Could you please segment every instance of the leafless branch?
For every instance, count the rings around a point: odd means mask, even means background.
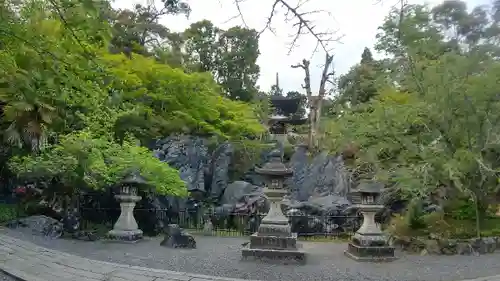
[[[291,23],[296,30],[295,34],[290,35],[292,39],[289,46],[289,53],[297,46],[297,42],[300,37],[304,35],[311,35],[315,38],[316,44],[313,53],[320,49],[324,50],[327,54],[331,51],[329,48],[329,43],[336,42],[340,42],[342,36],[337,35],[338,32],[333,30],[328,30],[321,32],[317,30],[317,26],[312,23],[314,22],[308,18],[323,13],[331,14],[323,10],[301,11],[304,4],[305,4],[311,0],[301,0],[295,5],[291,5],[288,0],[274,0],[273,4],[265,25],[263,29],[259,32],[259,36],[266,31],[270,31],[276,33],[272,27],[272,22],[280,7],[284,8],[286,12],[284,14],[286,23]],[[238,15],[230,19],[233,19],[237,17],[241,18],[244,24],[246,25],[240,6],[240,3],[245,0],[233,0],[238,10]]]
[[[338,42],[340,39],[340,37],[334,37],[335,32],[330,31],[322,32],[318,32],[316,27],[311,20],[310,20],[305,17],[309,16],[324,13],[330,14],[323,10],[316,10],[305,12],[299,11],[301,6],[310,0],[307,0],[300,2],[294,7],[289,4],[287,0],[275,0],[279,3],[288,11],[285,14],[285,21],[288,22],[295,20],[296,21],[292,26],[297,30],[295,34],[292,35],[292,40],[289,47],[289,54],[296,45],[298,39],[303,35],[309,34],[313,36],[316,40],[316,45],[312,53],[314,53],[321,47],[327,54],[330,50],[327,45],[332,42]]]
[[[238,18],[242,21],[243,25],[247,28],[249,28],[249,27],[242,12],[241,5],[241,3],[245,1],[246,0],[234,0],[234,3],[237,9],[237,14],[231,17],[222,23],[224,23],[225,24],[232,21],[233,20]]]
[[[271,31],[274,35],[275,33],[275,32],[271,25],[273,18],[276,13],[276,8],[279,2],[277,1],[276,0],[273,4],[270,15],[269,16],[267,20],[266,24],[263,29],[259,32],[259,36],[267,30]]]
[[[240,1],[241,2],[245,0],[235,0],[235,2],[240,18],[241,19],[243,24],[244,24],[244,26],[248,28],[248,26],[242,13],[240,5]]]

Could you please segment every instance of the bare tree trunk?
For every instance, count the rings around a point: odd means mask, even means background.
[[[318,141],[317,139],[319,123],[320,106],[321,97],[319,96],[312,96],[309,108],[310,112],[309,129],[310,138],[309,147],[313,149],[317,147],[318,145]]]
[[[314,114],[315,114],[314,110],[310,110],[309,112],[308,121],[308,140],[307,142],[308,148],[313,148],[315,140],[316,133],[314,129],[314,121],[315,117]]]
[[[333,82],[329,79],[334,75],[333,71],[329,72],[333,60],[333,56],[327,53],[325,56],[325,64],[324,64],[320,82],[318,94],[316,97],[312,95],[310,71],[309,67],[310,65],[310,61],[304,59],[301,64],[293,65],[290,67],[295,68],[302,68],[305,74],[303,87],[306,91],[307,103],[307,107],[309,108],[308,121],[308,145],[309,149],[315,149],[319,145],[317,141],[317,135],[319,128],[319,124],[322,104],[322,100],[323,100],[327,93],[326,85],[328,81],[331,83]]]

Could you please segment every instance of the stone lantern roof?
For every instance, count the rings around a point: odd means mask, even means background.
[[[355,193],[365,193],[378,194],[382,193],[382,192],[384,188],[384,184],[377,182],[361,182],[355,190],[352,191]]]
[[[124,179],[119,182],[119,186],[128,186],[132,187],[149,186],[149,185],[146,179],[138,172],[131,172],[133,173],[129,173]]]
[[[255,168],[255,172],[262,175],[277,176],[289,176],[293,174],[293,170],[287,167],[282,161],[282,157],[281,152],[277,149],[276,149],[269,153],[270,160],[261,168]]]

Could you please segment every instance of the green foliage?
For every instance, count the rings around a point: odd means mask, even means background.
[[[476,205],[474,201],[470,197],[466,196],[457,196],[447,201],[444,207],[444,211],[446,216],[452,219],[457,220],[465,220],[474,221],[477,215],[476,212]],[[483,203],[479,206],[480,214],[484,216],[484,218],[491,218],[495,216],[496,209],[495,211],[489,206]]]
[[[171,67],[162,61],[162,47],[174,56],[181,53],[182,39],[157,22],[161,14],[188,13],[190,7],[180,1],[166,1],[164,8],[156,9],[152,6],[137,6],[134,11],[114,11],[107,1],[84,1],[64,0],[56,1],[35,0],[23,2],[11,1],[0,7],[4,20],[0,22],[2,41],[0,48],[0,103],[3,115],[0,121],[0,132],[6,143],[6,154],[15,156],[8,161],[8,167],[22,178],[49,181],[54,184],[58,194],[72,195],[84,188],[102,189],[116,183],[132,169],[139,170],[159,194],[186,195],[185,185],[180,179],[177,171],[155,158],[148,149],[128,140],[130,134],[142,144],[150,144],[152,140],[174,133],[185,133],[209,135],[227,139],[238,139],[248,136],[256,137],[264,130],[257,118],[254,105],[224,98],[224,90],[209,73],[186,73],[182,58],[177,66],[183,66],[184,70]],[[257,40],[253,31],[233,29],[225,33],[227,52],[237,56],[246,51],[237,46],[253,43],[254,61],[258,55]],[[235,61],[240,69],[226,68],[227,72],[247,71],[253,80],[244,82],[251,87],[257,79],[255,65],[247,68],[248,61]],[[172,57],[165,56],[171,62]]]
[[[17,173],[21,178],[36,180],[55,180],[67,188],[77,191],[84,187],[90,187],[96,189],[102,189],[117,183],[132,171],[137,169],[158,194],[186,195],[185,183],[180,179],[178,172],[159,160],[147,149],[126,140],[121,146],[103,137],[96,137],[88,132],[81,131],[64,136],[59,143],[46,149],[40,154],[21,157],[17,156],[12,158],[9,163],[11,169]]]
[[[331,140],[327,147],[336,151],[352,143],[361,148],[352,168],[358,178],[373,178],[384,182],[403,197],[433,199],[430,195],[438,192],[443,196],[466,196],[468,204],[461,206],[462,211],[455,213],[455,218],[465,219],[474,214],[478,236],[488,206],[498,191],[500,174],[500,128],[497,124],[500,119],[500,101],[497,89],[500,66],[498,59],[500,45],[493,38],[498,35],[497,21],[488,15],[495,14],[495,6],[489,14],[485,7],[477,7],[469,14],[465,2],[455,1],[446,1],[432,9],[424,5],[407,5],[402,11],[394,10],[387,18],[378,37],[377,50],[386,52],[389,56],[377,71],[383,83],[369,85],[376,93],[370,101],[360,104],[353,102],[336,112],[341,112],[324,123]],[[365,82],[351,83],[347,85],[362,87]],[[360,93],[368,93],[367,89],[360,89]],[[364,61],[369,61],[369,56],[365,54]]]
[[[423,216],[424,215],[423,210],[422,202],[418,199],[414,199],[408,204],[405,216],[406,223],[410,229],[415,230],[417,230],[422,229],[426,227]]]
[[[339,97],[336,99],[341,103],[348,103],[354,106],[361,103],[365,103],[377,95],[377,88],[379,84],[384,82],[383,77],[381,62],[374,60],[370,50],[365,47],[360,63],[352,67],[349,72],[341,76],[338,81]]]
[[[17,218],[17,209],[16,205],[10,204],[0,204],[0,223],[8,222]]]
[[[245,172],[259,164],[261,160],[261,156],[263,152],[271,148],[274,145],[251,140],[236,140],[231,143],[234,145],[234,151],[233,162],[231,165],[230,174],[230,178],[234,180],[240,179],[244,172]]]
[[[2,126],[4,139],[10,144],[38,150],[48,141],[49,132],[55,130],[68,132],[83,125],[79,113],[92,113],[99,109],[105,97],[105,93],[99,88],[95,67],[92,67],[92,61],[87,58],[97,45],[89,44],[82,45],[74,40],[74,35],[84,40],[93,40],[87,33],[79,31],[69,32],[64,25],[83,24],[89,33],[105,38],[105,28],[98,28],[85,16],[89,15],[81,5],[75,5],[71,11],[80,13],[64,24],[49,11],[44,12],[45,6],[42,1],[29,1],[19,7],[19,17],[9,21],[1,21],[0,30],[2,37],[2,48],[0,52],[0,100],[3,106]]]
[[[192,24],[182,33],[183,41],[182,43],[186,49],[185,59],[186,68],[191,71],[200,72],[210,72],[221,87],[224,94],[231,99],[248,102],[254,99],[257,93],[256,85],[260,70],[256,63],[259,55],[258,34],[256,30],[244,28],[238,26],[225,30],[215,27],[209,20],[203,20]]]
[[[387,229],[388,233],[399,240],[405,241],[408,243],[412,243],[416,241],[428,239],[430,237],[444,239],[467,239],[477,237],[474,220],[462,219],[455,219],[447,218],[444,213],[438,212],[422,215],[419,220],[422,224],[417,228],[413,228],[408,224],[407,215],[397,215],[392,218],[390,225]],[[483,225],[479,235],[482,237],[494,237],[500,234],[499,222],[499,218],[488,218],[483,221]]]
[[[166,1],[162,1],[160,7],[150,3],[146,5],[136,4],[132,10],[125,9],[121,10],[114,10],[110,7],[110,3],[106,1],[107,6],[103,11],[104,17],[108,22],[112,23],[112,31],[113,37],[111,41],[112,52],[123,52],[127,54],[135,53],[147,56],[151,56],[164,46],[165,41],[171,41],[171,34],[168,28],[159,22],[162,16],[168,15],[185,14],[187,17],[191,11],[190,7],[185,1],[171,0]]]
[[[131,131],[138,138],[153,139],[177,132],[182,132],[196,134],[214,134],[230,138],[235,137],[259,134],[263,129],[256,118],[252,109],[248,104],[236,101],[232,101],[221,96],[217,85],[207,73],[197,73],[187,74],[179,69],[174,69],[167,65],[158,63],[153,59],[135,55],[131,60],[123,55],[112,55],[106,54],[101,59],[115,78],[109,86],[115,91],[121,93],[120,98],[115,102],[125,108],[132,108],[129,112],[119,117],[116,130],[120,137]]]
[[[398,88],[379,88],[379,97],[368,104],[346,109],[343,116],[332,122],[331,129],[336,147],[353,141],[362,148],[358,163],[369,162],[375,167],[377,178],[393,183],[407,191],[410,196],[425,196],[431,190],[444,186],[453,186],[466,193],[472,191],[475,196],[495,189],[497,184],[499,161],[486,154],[495,154],[498,146],[499,128],[494,125],[500,116],[498,110],[500,105],[495,88],[500,66],[496,61],[483,62],[483,55],[476,53],[465,55],[450,52],[429,58],[428,54],[433,49],[426,49],[426,53],[422,55],[422,46],[403,41],[393,42],[387,37],[391,34],[390,21],[384,27],[385,35],[380,37],[380,47],[398,43],[406,48],[405,57],[412,60],[406,62],[408,71],[401,71],[393,78],[402,83]],[[427,11],[423,8],[416,9],[414,14],[408,15],[407,24],[415,24],[412,20],[421,21]],[[436,40],[443,37],[435,36],[428,39]],[[387,46],[387,51],[397,52]]]

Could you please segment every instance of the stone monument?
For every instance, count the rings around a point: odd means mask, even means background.
[[[380,227],[375,221],[375,215],[379,210],[385,209],[383,205],[378,204],[378,199],[384,187],[383,184],[377,183],[361,183],[353,193],[353,198],[359,199],[353,207],[358,209],[363,214],[363,223],[352,238],[352,240],[348,245],[348,250],[344,252],[347,257],[359,261],[392,261],[396,259],[395,254],[395,248],[388,245],[388,240],[384,233],[381,231]]]
[[[274,150],[270,155],[270,161],[261,168],[256,168],[255,171],[264,177],[266,184],[264,192],[270,202],[270,208],[268,214],[264,217],[259,226],[257,232],[251,235],[249,244],[242,251],[242,255],[244,259],[250,258],[259,259],[268,259],[286,261],[295,261],[301,263],[305,263],[306,256],[305,252],[297,249],[297,233],[292,233],[289,222],[282,212],[281,207],[281,202],[287,191],[283,188],[283,184],[286,177],[292,175],[293,171],[285,166],[282,162],[282,156],[280,150]]]
[[[143,231],[139,229],[133,213],[136,203],[141,200],[141,196],[138,196],[138,188],[142,185],[146,185],[146,180],[136,173],[134,173],[125,178],[120,184],[120,193],[114,196],[120,204],[121,209],[121,213],[112,230],[108,232],[108,238],[115,241],[130,242],[136,242],[143,238]]]

